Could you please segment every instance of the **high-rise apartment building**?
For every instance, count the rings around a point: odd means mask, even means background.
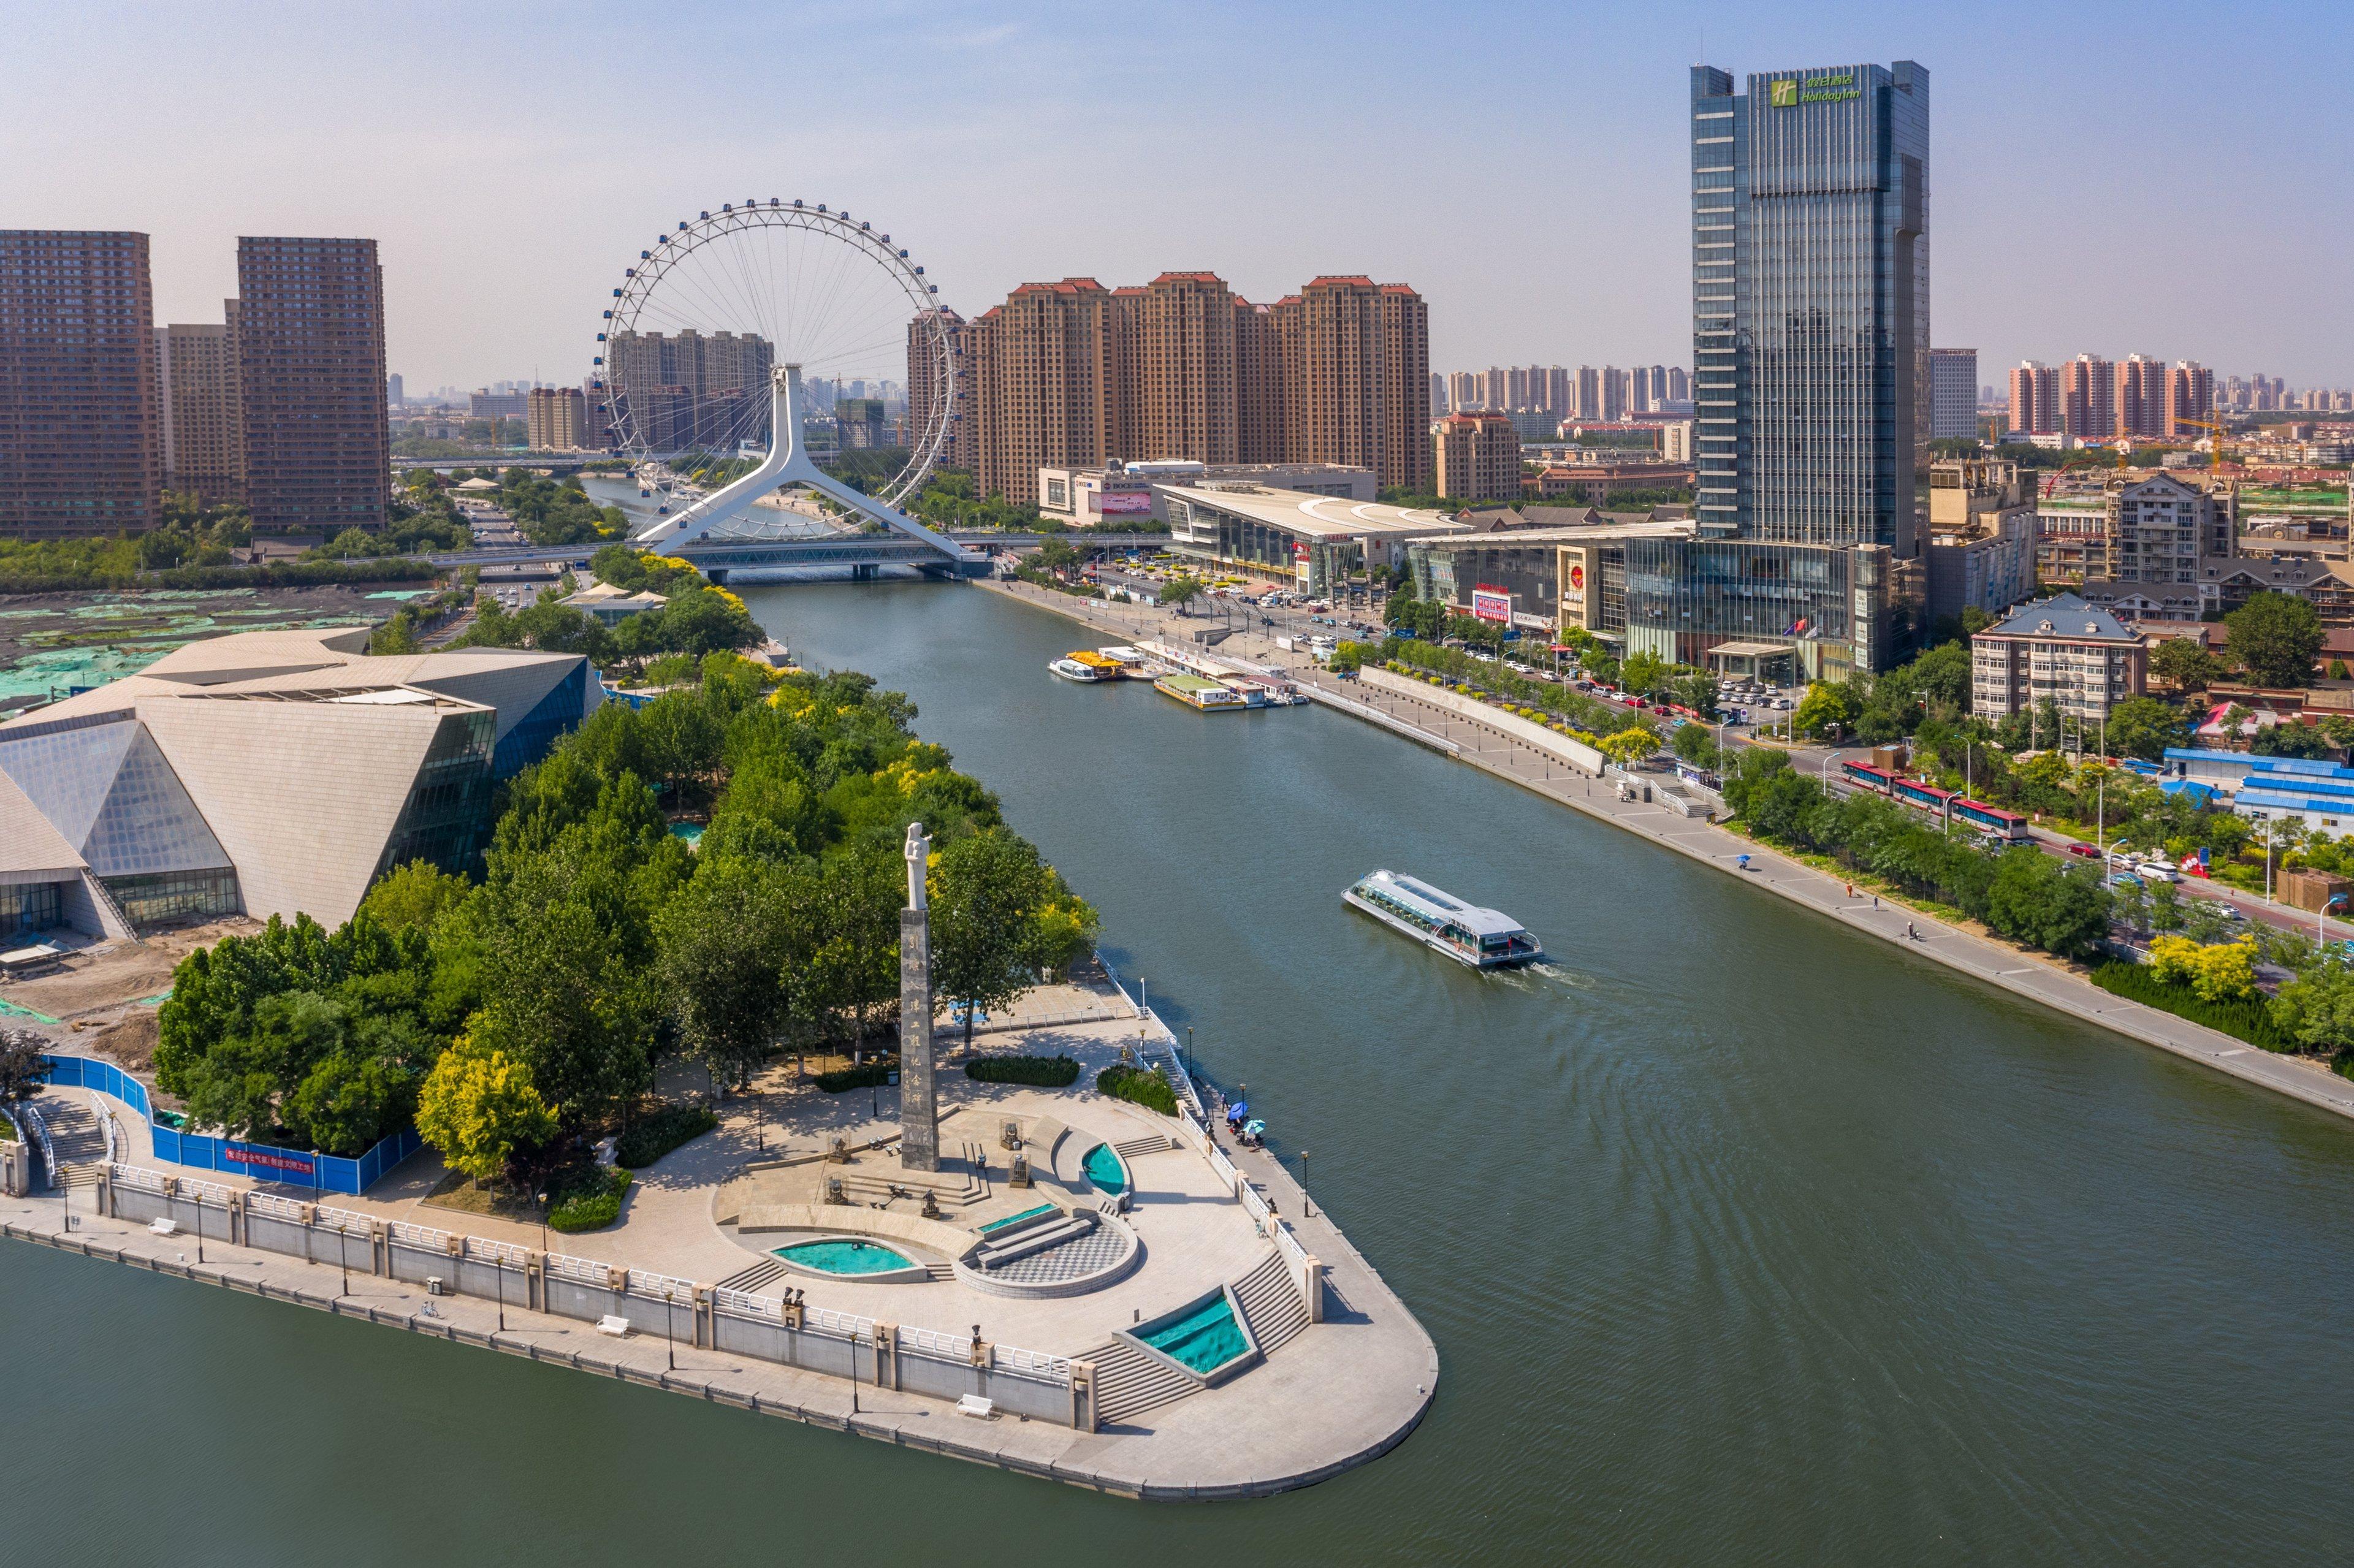
[[[1441,373],[1433,372],[1430,376],[1429,393],[1430,404],[1434,417],[1452,411],[1447,396],[1447,377]]]
[[[2061,367],[2061,432],[2081,438],[2106,440],[2116,430],[2115,368],[2112,362],[2082,353]]]
[[[242,409],[234,334],[235,302],[230,302],[227,323],[175,323],[154,329],[165,489],[194,493],[207,503],[241,500],[244,494]]]
[[[1141,289],[1108,290],[1091,278],[1025,285],[968,327],[977,474],[984,491],[1033,505],[1040,467],[1090,467],[1110,461],[1178,459],[1211,462],[1335,462],[1373,469],[1384,485],[1425,491],[1431,479],[1426,307],[1413,289],[1357,277],[1318,278],[1300,292],[1263,307],[1238,299],[1212,273],[1166,273]]]
[[[1931,348],[1929,362],[1930,403],[1929,433],[1931,440],[1972,438],[1976,436],[1977,352],[1974,348]]]
[[[770,438],[769,372],[774,363],[774,345],[758,334],[720,331],[706,334],[691,328],[675,333],[616,333],[607,342],[604,356],[612,422],[649,451],[670,452],[694,448],[733,450],[740,441],[764,446]]]
[[[2170,432],[2170,399],[2168,369],[2165,362],[2134,353],[2115,365],[2114,404],[2116,436],[2161,437]]]
[[[1433,433],[1436,491],[1440,495],[1465,501],[1517,501],[1522,493],[1521,439],[1509,414],[1497,411],[1452,414],[1437,421]]]
[[[1468,411],[1484,407],[1485,378],[1480,374],[1472,372],[1456,372],[1447,376],[1447,406],[1450,411]]]
[[[2215,398],[2213,373],[2199,364],[2186,360],[2177,362],[2169,374],[2167,434],[2194,437],[2204,434],[2194,421],[2212,421]]]
[[[145,529],[155,524],[164,471],[147,235],[125,232],[0,230],[0,534],[39,540]]]
[[[1566,417],[1574,411],[1570,386],[1570,373],[1564,366],[1553,366],[1545,368],[1543,383],[1544,389],[1541,406],[1556,418]]]
[[[534,387],[525,394],[527,443],[533,449],[542,450],[575,450],[588,449],[586,402],[581,389],[574,387]]]
[[[947,467],[970,471],[974,465],[975,429],[970,415],[970,372],[966,361],[966,322],[960,314],[945,306],[938,306],[938,317],[946,329],[945,350],[922,319],[910,323],[907,358],[907,421],[912,438],[930,429],[939,414],[937,405],[946,387],[953,384],[952,405],[945,410],[949,427],[940,459]]]
[[[396,373],[387,376],[387,400],[390,405],[398,406],[406,403],[404,379],[400,374]]]
[[[1508,376],[1503,367],[1491,366],[1484,374],[1482,381],[1481,408],[1501,411],[1510,408]]]
[[[2058,371],[2039,362],[2024,361],[2010,373],[2009,431],[2030,435],[2058,433],[2062,428]]]
[[[373,239],[241,237],[239,242],[238,357],[248,504],[257,529],[319,531],[331,536],[349,527],[380,531],[387,522],[389,446],[382,275]]]
[[[1669,401],[1676,403],[1686,403],[1691,401],[1691,392],[1689,374],[1683,366],[1669,366],[1667,397]]]
[[[1687,663],[1726,642],[1787,644],[1806,674],[1829,677],[1892,663],[1910,626],[1900,583],[1918,577],[1915,476],[1925,459],[1929,418],[1928,73],[1911,60],[1753,73],[1740,92],[1731,73],[1704,65],[1691,71],[1690,113],[1697,536],[1628,542],[1628,646]]]

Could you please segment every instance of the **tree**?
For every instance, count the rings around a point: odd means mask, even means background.
[[[429,930],[443,913],[465,899],[472,888],[465,877],[444,872],[431,863],[419,858],[393,870],[377,881],[361,903],[361,909],[391,932]]]
[[[1794,712],[1793,726],[1801,734],[1815,736],[1833,727],[1844,727],[1849,721],[1850,712],[1846,699],[1837,687],[1819,682],[1812,683]]]
[[[2307,1051],[2337,1053],[2354,1047],[2354,969],[2339,967],[2319,968],[2282,987],[2268,1006],[2272,1018],[2283,1031]]]
[[[1676,701],[1705,718],[1712,720],[1716,716],[1720,684],[1717,675],[1704,671],[1690,671],[1676,677],[1672,683],[1672,694]]]
[[[1597,746],[1606,755],[1624,768],[1631,768],[1655,752],[1658,747],[1658,736],[1645,726],[1633,725],[1600,739]]]
[[[1161,605],[1184,610],[1187,606],[1205,592],[1204,585],[1190,575],[1181,575],[1163,583],[1159,591],[1158,601]]]
[[[2277,592],[2259,592],[2225,618],[2227,650],[2258,687],[2297,688],[2308,684],[2324,640],[2317,611],[2308,600]]]
[[[43,1063],[49,1043],[29,1030],[0,1029],[0,1111],[9,1110],[37,1094],[46,1080],[47,1070]]]
[[[2149,965],[2152,978],[2161,982],[2188,985],[2202,1001],[2219,1002],[2249,999],[2256,995],[2253,938],[2245,937],[2228,942],[2206,946],[2190,936],[2158,936],[2151,942]]]
[[[790,950],[789,914],[776,869],[765,862],[720,856],[702,864],[696,875],[657,916],[660,964],[683,1045],[710,1073],[715,1084],[738,1083],[767,1056],[787,998],[780,979]]]
[[[1688,725],[1674,732],[1670,741],[1671,748],[1680,758],[1695,768],[1709,769],[1715,768],[1719,760],[1719,748],[1711,732],[1701,725]]]
[[[2089,953],[2105,936],[2109,922],[2109,899],[2092,868],[2066,868],[2037,849],[2023,845],[2004,852],[1998,859],[1988,894],[1986,921],[1997,931],[2063,958]]]
[[[461,1035],[443,1055],[425,1082],[419,1099],[417,1120],[420,1138],[440,1150],[448,1166],[479,1182],[496,1181],[516,1156],[546,1142],[557,1130],[557,1118],[534,1086],[526,1067],[505,1054]]]
[[[965,1003],[964,1046],[970,1051],[975,1012],[1002,1009],[1036,981],[1036,922],[1057,891],[1053,876],[1032,844],[999,828],[954,841],[939,853],[929,886],[931,952],[935,995]]]
[[[1061,538],[1048,538],[1042,543],[1036,553],[1035,561],[1039,567],[1058,577],[1066,577],[1079,567],[1081,558],[1078,549]]]
[[[2149,657],[2149,671],[2185,693],[2204,690],[2222,674],[2222,664],[2199,639],[2177,638],[2164,641]]]
[[[1655,655],[1642,650],[1628,653],[1621,666],[1626,689],[1644,696],[1655,695],[1667,685],[1670,666]]]
[[[2105,727],[2105,745],[2110,754],[2155,761],[2160,758],[2167,747],[2187,745],[2188,728],[2178,710],[2165,703],[2147,697],[2127,698],[2110,710]]]
[[[2253,755],[2317,759],[2328,758],[2336,748],[2329,737],[2318,727],[2291,717],[2280,723],[2259,730],[2251,740],[2250,750]]]

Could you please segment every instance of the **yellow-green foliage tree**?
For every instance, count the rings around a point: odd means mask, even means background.
[[[1657,736],[1647,727],[1638,725],[1628,727],[1603,738],[1598,743],[1600,749],[1623,767],[1629,767],[1654,753],[1658,745]]]
[[[526,1067],[501,1051],[475,1044],[470,1036],[461,1036],[443,1054],[420,1091],[417,1120],[420,1137],[441,1151],[448,1166],[479,1181],[495,1181],[518,1151],[545,1142],[557,1131],[557,1118],[532,1083]]]
[[[2229,943],[2203,945],[2188,937],[2168,936],[2157,938],[2150,945],[2150,968],[2154,978],[2164,982],[2188,984],[2201,1000],[2215,1002],[2249,999],[2256,994],[2253,941],[2245,936]]]

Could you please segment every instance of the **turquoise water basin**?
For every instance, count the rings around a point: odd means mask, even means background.
[[[1083,1172],[1097,1188],[1116,1196],[1128,1191],[1129,1184],[1129,1171],[1116,1151],[1108,1144],[1097,1144],[1088,1150],[1081,1161]]]
[[[1057,1206],[1050,1202],[1042,1204],[1016,1214],[988,1223],[980,1227],[982,1234],[988,1234],[1034,1220],[1057,1211]]]
[[[916,1262],[894,1249],[864,1240],[829,1239],[799,1243],[776,1250],[774,1255],[798,1266],[828,1274],[855,1276],[876,1274],[918,1267]]]
[[[1249,1341],[1236,1320],[1227,1296],[1222,1291],[1198,1306],[1173,1319],[1136,1331],[1138,1339],[1204,1376],[1251,1351]]]

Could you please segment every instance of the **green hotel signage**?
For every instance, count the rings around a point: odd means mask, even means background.
[[[1860,98],[1862,94],[1852,71],[1799,79],[1776,79],[1770,84],[1770,104],[1776,109],[1794,108],[1805,103],[1827,103],[1845,101]]]

